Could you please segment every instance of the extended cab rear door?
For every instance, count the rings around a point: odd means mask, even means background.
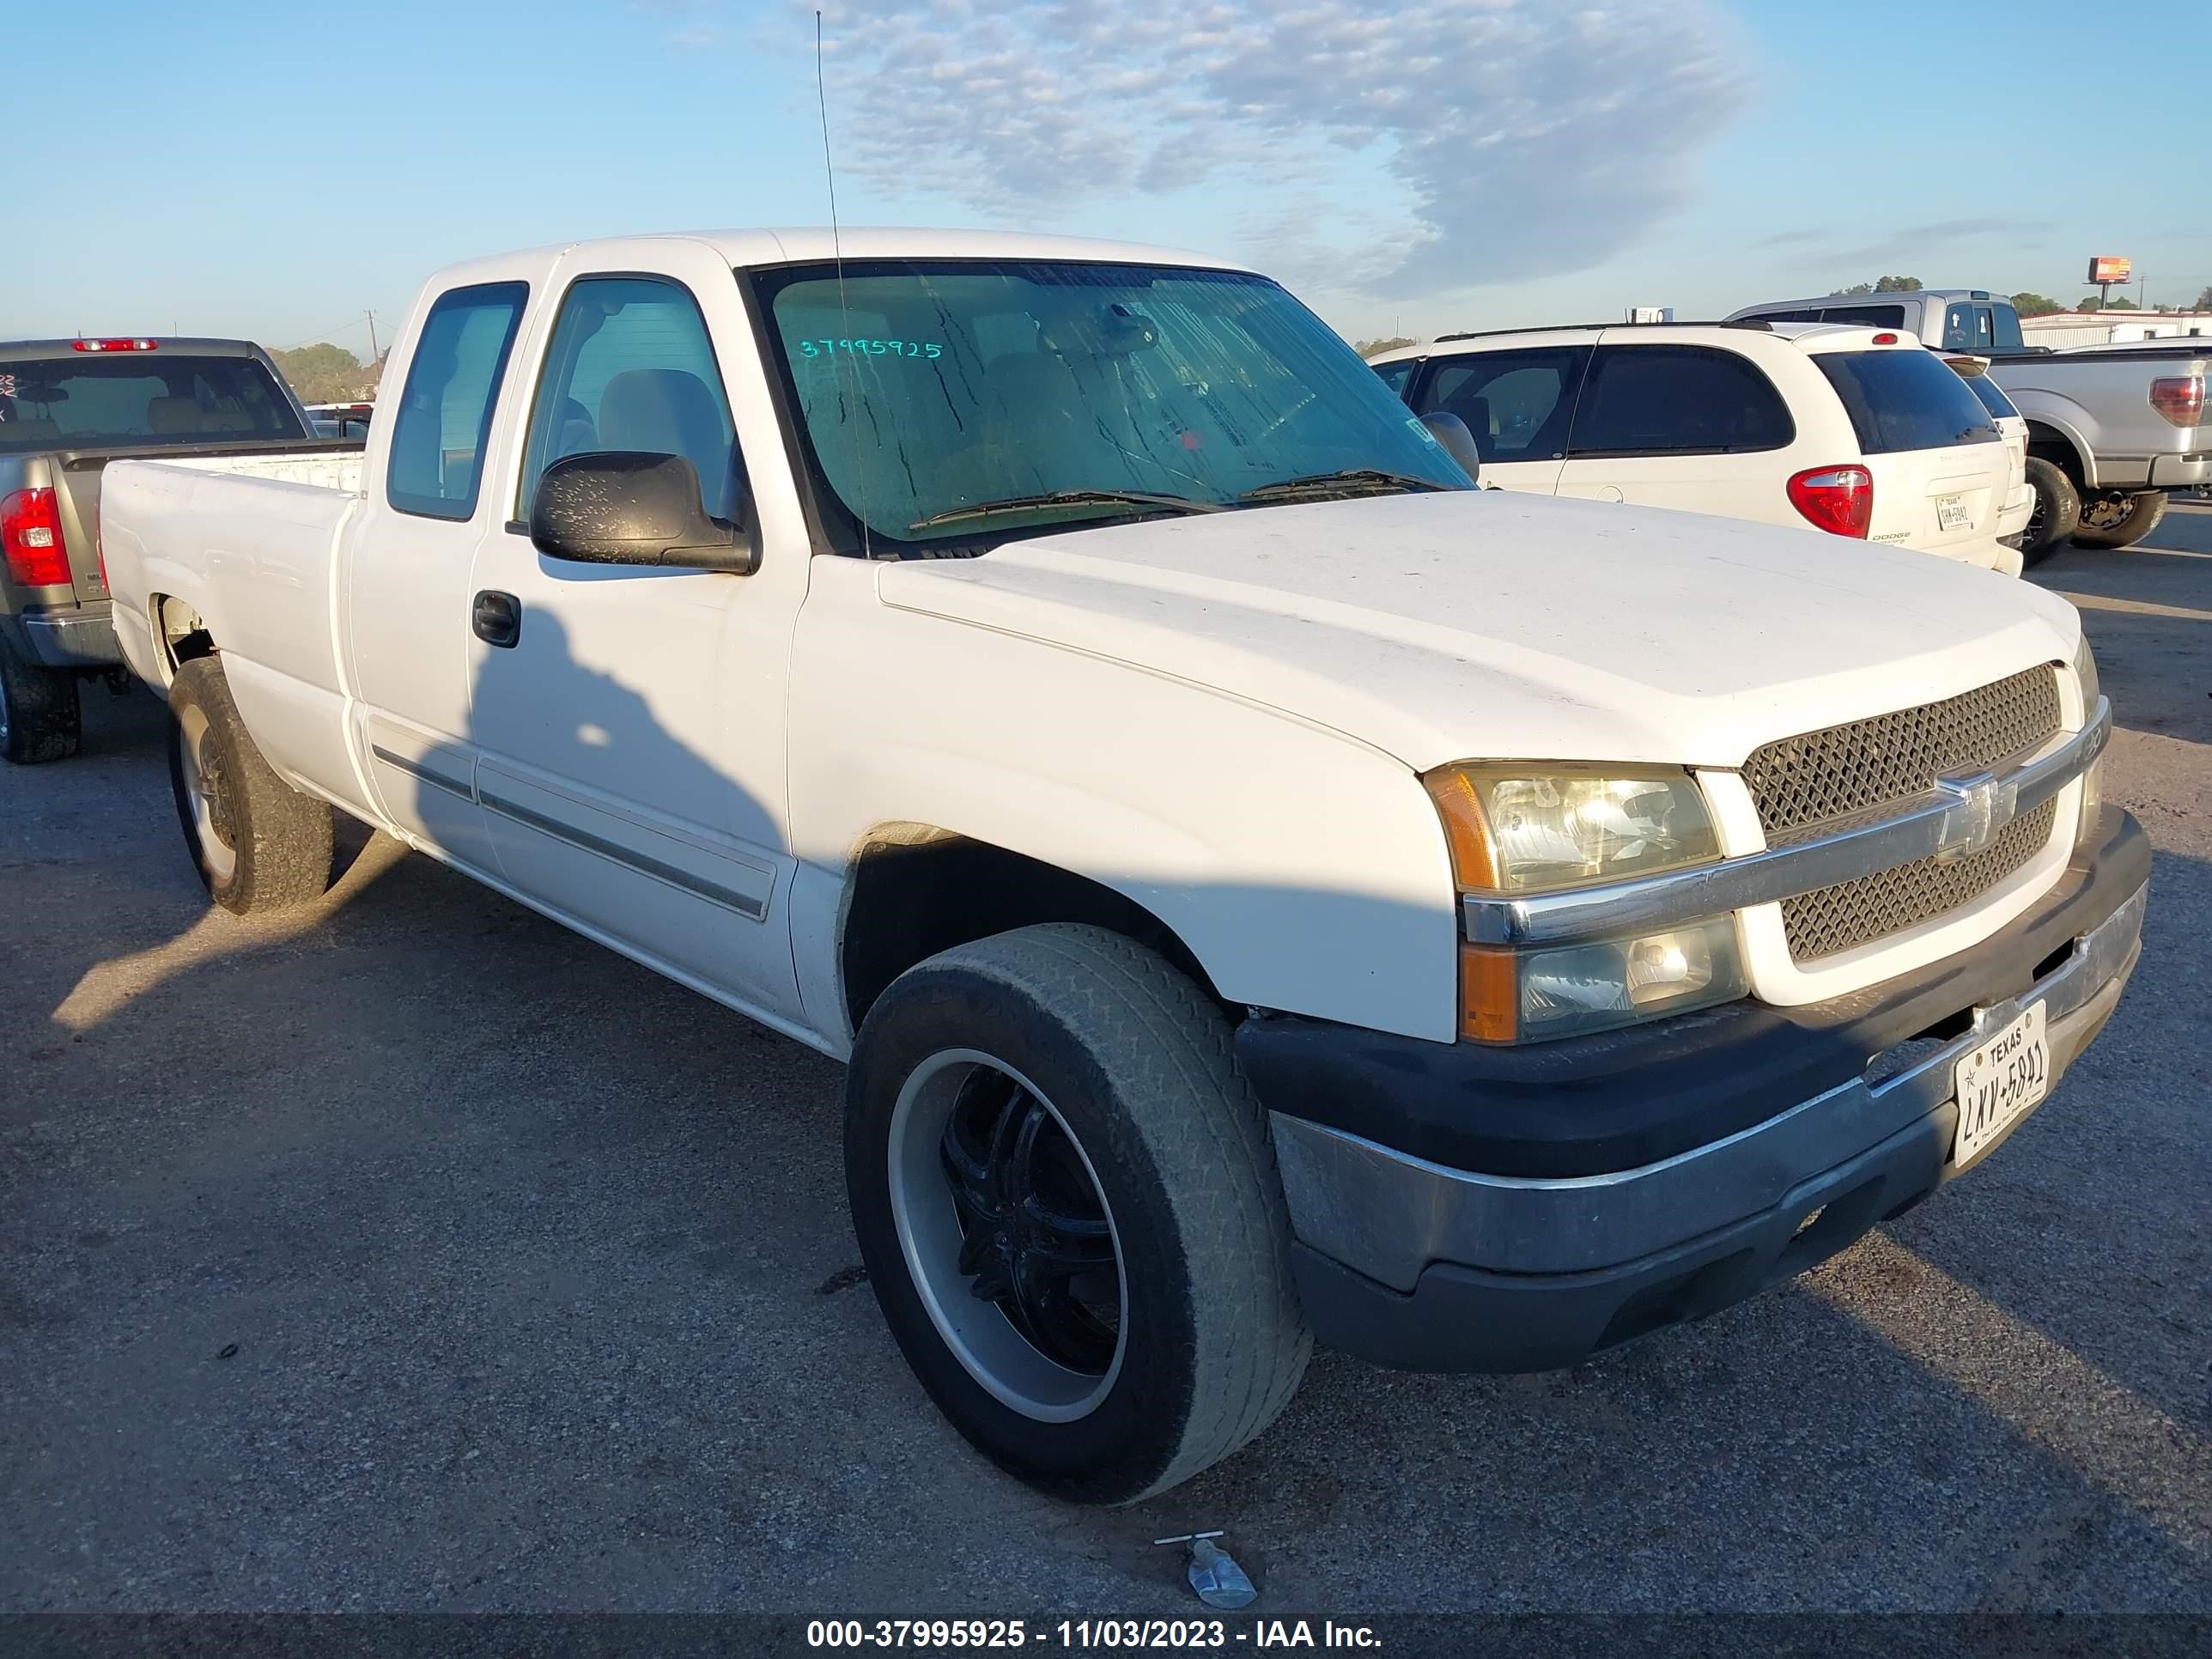
[[[518,395],[507,386],[514,351],[532,289],[529,264],[489,269],[483,277],[423,297],[398,348],[405,379],[381,446],[372,444],[357,514],[342,533],[348,623],[345,639],[358,745],[379,803],[392,823],[469,868],[495,876],[498,868],[474,794],[477,742],[470,715],[470,666],[463,647],[471,626],[475,551],[505,518],[504,504],[486,483],[501,403]]]
[[[788,644],[807,580],[808,547],[769,543],[751,574],[567,562],[538,552],[526,527],[539,477],[556,459],[598,450],[683,455],[693,464],[710,515],[753,523],[749,470],[781,478],[781,445],[738,281],[728,263],[702,244],[658,238],[593,246],[590,258],[564,258],[533,318],[514,377],[524,395],[505,424],[514,438],[498,485],[499,521],[477,550],[471,588],[496,597],[514,621],[510,637],[482,632],[465,640],[479,794],[501,871],[514,887],[583,928],[616,941],[774,1024],[801,1019],[786,908],[794,865],[786,831],[785,739]]]

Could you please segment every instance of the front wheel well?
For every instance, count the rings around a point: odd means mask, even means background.
[[[1086,923],[1110,929],[1160,954],[1234,1018],[1243,1011],[1224,1000],[1193,952],[1167,924],[1134,900],[1100,882],[980,840],[908,824],[879,830],[863,844],[848,882],[840,929],[839,963],[847,1014],[856,1032],[877,999],[901,973],[945,950],[1021,927],[1050,922]]]

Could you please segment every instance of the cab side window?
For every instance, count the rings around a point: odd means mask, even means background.
[[[732,414],[702,315],[690,292],[675,282],[649,277],[622,276],[580,279],[563,300],[541,374],[521,475],[516,516],[526,520],[538,480],[547,466],[563,457],[592,451],[683,455],[696,471],[706,511],[716,519],[732,519],[740,489]]]
[[[425,319],[412,356],[394,425],[386,483],[387,501],[398,512],[461,522],[474,516],[495,403],[527,295],[526,283],[503,283],[454,289],[440,296]]]
[[[1468,424],[1484,462],[1556,459],[1564,453],[1577,392],[1592,351],[1587,345],[1480,353],[1456,361],[1443,360],[1416,397],[1419,413],[1449,412]]]
[[[1817,319],[1825,322],[1881,328],[1903,328],[1905,325],[1905,307],[1900,304],[1826,307],[1819,311]]]
[[[1421,365],[1421,359],[1407,359],[1375,367],[1375,372],[1393,394],[1403,398],[1409,380]]]
[[[1795,424],[1779,392],[1758,366],[1737,353],[1705,346],[1602,346],[1598,351],[1575,415],[1569,457],[1741,453],[1784,447],[1795,440]]]

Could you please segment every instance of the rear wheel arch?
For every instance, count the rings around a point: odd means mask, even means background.
[[[172,683],[183,663],[216,654],[216,648],[212,629],[194,606],[182,599],[156,593],[150,601],[151,632],[155,644],[159,669],[165,684]]]
[[[910,821],[880,824],[862,839],[850,862],[838,919],[837,961],[845,1012],[856,1032],[876,1000],[902,972],[944,951],[1027,926],[1078,922],[1105,928],[1158,952],[1231,1015],[1242,1011],[1222,997],[1199,958],[1171,926],[1146,907],[1111,886],[1061,866],[940,827]]]
[[[2031,418],[2028,422],[2028,455],[2046,461],[2063,472],[2078,490],[2089,487],[2090,471],[2087,458],[2075,440],[2061,429],[2045,422]]]

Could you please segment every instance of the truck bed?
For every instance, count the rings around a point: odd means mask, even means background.
[[[1994,357],[1987,373],[2031,422],[2062,434],[2081,459],[2083,487],[2112,489],[2179,488],[2203,481],[2206,471],[2202,453],[2212,445],[2212,427],[2180,428],[2166,418],[2148,400],[2154,380],[2206,375],[2212,368],[2212,350],[2202,342],[2177,342],[2174,349],[2094,348]]]
[[[362,471],[361,447],[357,445],[116,462],[108,468],[100,522],[118,643],[134,672],[156,690],[165,689],[173,670],[163,631],[179,632],[175,618],[185,606],[228,648],[230,689],[248,720],[273,751],[304,750],[331,752],[331,732],[343,721],[343,678],[333,633],[337,537],[356,507]]]

